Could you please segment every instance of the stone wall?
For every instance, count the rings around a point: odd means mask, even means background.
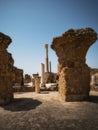
[[[14,74],[14,78],[13,81],[14,79],[14,84],[17,83],[19,83],[22,87],[24,85],[23,76],[23,70],[16,67],[13,67]]]
[[[56,75],[58,74],[50,72],[45,72],[44,75],[44,83],[56,83]]]
[[[91,77],[91,81],[90,83],[91,87],[91,91],[92,90],[98,91],[98,69],[91,69],[90,73]]]
[[[9,103],[13,98],[13,88],[12,90],[13,82],[13,67],[14,61],[11,54],[10,53],[9,54],[7,50],[8,46],[12,41],[10,37],[2,33],[0,33],[0,105],[3,105]]]
[[[86,63],[85,64],[86,59],[85,59],[87,51],[92,44],[97,40],[97,34],[93,29],[89,28],[83,28],[85,29],[81,29],[75,30],[71,29],[64,33],[62,36],[54,38],[52,43],[51,47],[56,53],[58,57],[59,67],[58,73],[59,77],[59,83],[58,81],[59,87],[59,93],[64,101],[78,101],[86,99],[89,95],[90,85],[90,70]]]
[[[25,74],[24,81],[25,83],[29,83],[32,82],[31,76],[29,74]]]

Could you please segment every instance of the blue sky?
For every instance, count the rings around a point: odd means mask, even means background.
[[[66,31],[71,28],[76,29],[80,28],[91,27],[98,33],[98,0],[0,0],[0,32],[2,32],[8,35],[12,38],[12,42],[9,47],[8,50],[12,55],[15,61],[14,65],[24,70],[24,73],[28,73],[31,74],[39,72],[40,74],[40,65],[41,63],[45,63],[45,51],[44,46],[46,43],[50,46],[52,42],[53,38],[61,35]],[[86,58],[87,65],[93,68],[98,68],[98,40],[97,42],[91,46],[88,52]],[[55,53],[52,49],[49,48],[49,60],[51,60],[52,64],[52,71],[56,72],[57,70],[57,57]]]

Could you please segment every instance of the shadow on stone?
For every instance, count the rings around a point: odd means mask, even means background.
[[[98,96],[92,95],[89,97],[89,101],[94,103],[98,103]]]
[[[33,100],[32,98],[20,98],[18,99],[14,99],[10,104],[3,106],[2,106],[5,110],[14,111],[12,112],[19,111],[28,111],[33,109],[37,109],[35,108],[43,103],[37,100]]]

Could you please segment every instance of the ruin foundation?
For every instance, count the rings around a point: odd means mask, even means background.
[[[0,33],[0,105],[4,105],[10,102],[13,98],[13,87],[12,89],[13,83],[13,68],[14,60],[12,58],[11,54],[6,51],[8,50],[6,50],[8,46],[12,41],[10,37],[5,35],[2,33]]]
[[[56,53],[58,57],[59,66],[58,68],[59,82],[58,80],[60,98],[65,101],[79,101],[87,99],[89,97],[90,85],[90,70],[86,63],[85,64],[85,59],[87,51],[92,44],[97,40],[97,34],[93,29],[89,28],[83,28],[85,29],[81,29],[75,30],[71,29],[64,33],[62,36],[54,38],[52,43],[51,47]]]

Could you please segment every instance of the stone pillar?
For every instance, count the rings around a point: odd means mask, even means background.
[[[32,78],[32,87],[35,87],[35,81],[33,77]]]
[[[41,63],[41,84],[44,84],[44,76],[45,70],[44,69],[44,65],[45,64]]]
[[[51,72],[51,60],[49,63],[50,69],[50,74]]]
[[[12,89],[13,83],[13,76],[14,78],[13,67],[14,61],[11,54],[7,52],[8,45],[12,42],[11,38],[8,36],[2,33],[0,33],[0,105],[4,105],[9,103],[13,98],[13,87]]]
[[[62,100],[71,101],[75,101],[86,100],[84,99],[88,98],[90,89],[90,70],[88,66],[86,65],[85,60],[86,55],[87,51],[92,44],[97,40],[97,34],[93,29],[89,28],[84,28],[86,29],[81,29],[75,30],[71,29],[64,33],[62,36],[54,38],[51,47],[54,51],[55,50],[58,57],[59,65],[59,73],[58,71],[59,77],[59,83],[58,81],[59,89],[59,93]]]
[[[46,54],[46,72],[49,72],[49,68],[48,65],[49,67],[48,63],[49,65],[48,60],[48,44],[45,44]]]
[[[34,78],[35,80],[35,91],[36,93],[40,93],[40,81],[41,77],[38,76]]]

